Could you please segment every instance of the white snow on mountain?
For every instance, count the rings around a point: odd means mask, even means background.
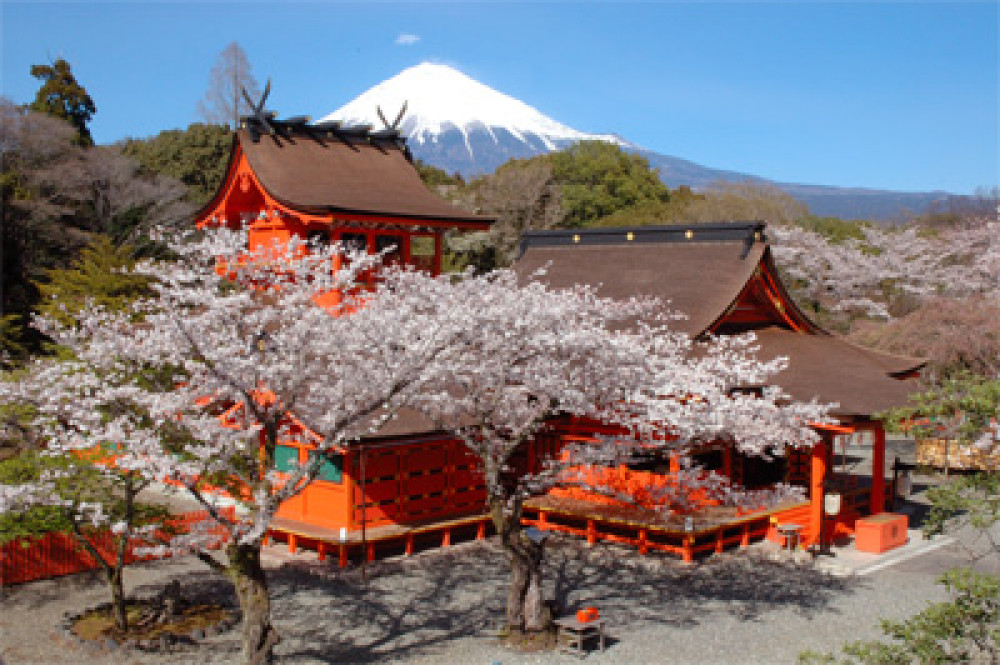
[[[376,113],[379,107],[391,123],[405,101],[408,107],[400,128],[412,144],[422,145],[436,142],[443,133],[456,129],[461,133],[470,157],[475,157],[469,137],[471,132],[486,131],[496,144],[500,142],[495,131],[501,129],[528,145],[540,143],[549,151],[561,148],[572,142],[583,140],[601,140],[635,148],[615,135],[584,133],[557,122],[521,101],[493,89],[447,65],[425,62],[409,68],[373,87],[352,101],[321,119],[325,121],[338,120],[347,125],[372,124],[376,129],[384,126]]]

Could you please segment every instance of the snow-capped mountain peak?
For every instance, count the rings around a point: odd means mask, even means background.
[[[380,107],[388,119],[392,120],[406,101],[408,107],[400,128],[412,143],[421,146],[440,142],[447,133],[458,131],[469,157],[473,162],[482,157],[477,151],[493,152],[512,138],[531,154],[555,150],[580,140],[603,140],[625,146],[630,145],[613,135],[584,133],[557,122],[525,103],[491,88],[447,65],[425,62],[409,68],[373,87],[349,103],[324,117],[323,121],[338,120],[348,125],[370,124],[377,128],[383,126],[376,109]],[[501,152],[517,157],[527,156],[517,145],[509,145]],[[487,136],[477,138],[482,132]]]

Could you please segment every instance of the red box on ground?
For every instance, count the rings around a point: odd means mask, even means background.
[[[874,516],[858,519],[855,524],[855,547],[857,551],[873,553],[882,553],[906,544],[907,540],[908,517],[904,515],[891,513],[884,513]]]

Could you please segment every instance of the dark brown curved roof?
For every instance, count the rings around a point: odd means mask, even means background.
[[[861,348],[831,335],[815,335],[800,333],[776,327],[756,331],[760,347],[759,358],[768,360],[780,355],[789,359],[788,367],[775,377],[775,382],[796,400],[808,401],[814,398],[823,403],[838,403],[832,412],[841,416],[869,416],[888,409],[905,405],[909,395],[917,390],[913,382],[892,378],[883,363],[885,357],[877,352]],[[910,359],[908,370],[923,363]]]
[[[336,134],[328,136],[319,131],[309,134],[301,132],[277,136],[264,135],[254,138],[248,130],[242,129],[236,133],[238,143],[260,183],[272,197],[291,208],[318,213],[335,212],[396,216],[453,222],[481,228],[487,227],[493,220],[456,207],[427,188],[399,145],[393,141],[383,141],[364,135],[353,137]]]
[[[576,284],[596,285],[601,296],[618,299],[634,296],[653,296],[668,304],[671,309],[684,313],[689,318],[677,322],[676,328],[693,336],[701,335],[719,318],[738,297],[762,259],[767,244],[761,242],[747,243],[755,230],[744,225],[727,227],[719,224],[711,227],[728,233],[709,236],[710,228],[706,227],[649,227],[527,233],[521,255],[513,267],[524,279],[542,267],[547,270],[539,280],[555,288],[566,288]],[[688,240],[683,233],[692,229],[692,237]],[[573,242],[573,236],[579,236],[579,242]]]
[[[655,296],[690,318],[677,322],[675,328],[695,337],[706,332],[729,311],[759,267],[769,268],[771,259],[764,233],[763,222],[702,225],[597,229],[526,233],[522,241],[522,254],[513,267],[525,279],[541,267],[547,270],[539,279],[557,289],[583,283],[596,286],[600,295],[620,299],[636,295]],[[816,399],[824,403],[838,402],[835,415],[866,417],[907,402],[907,396],[916,390],[913,382],[891,378],[918,370],[924,361],[864,349],[823,331],[796,308],[796,314],[807,322],[806,330],[797,332],[775,320],[775,325],[757,331],[763,360],[787,355],[790,366],[776,377],[774,382],[798,400]],[[785,294],[784,286],[777,282],[778,289]],[[787,307],[795,307],[789,298]]]

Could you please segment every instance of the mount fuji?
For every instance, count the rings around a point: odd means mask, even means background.
[[[524,158],[564,148],[582,140],[608,141],[632,149],[637,148],[613,134],[591,134],[575,130],[544,115],[528,104],[493,89],[448,66],[426,62],[407,69],[370,89],[346,105],[320,120],[338,120],[347,125],[370,124],[379,128],[383,124],[376,110],[380,108],[388,119],[398,113],[405,103],[407,108],[399,127],[415,155],[427,163],[468,176],[490,172],[511,158]]]
[[[814,214],[848,218],[889,219],[897,216],[904,210],[919,211],[948,195],[943,192],[906,192],[774,182],[754,175],[703,166],[687,160],[650,151],[615,134],[587,133],[563,125],[522,101],[495,90],[446,65],[425,62],[409,68],[371,88],[344,106],[323,117],[321,121],[339,121],[345,125],[384,126],[377,109],[390,121],[406,106],[397,127],[407,139],[414,156],[439,168],[469,176],[491,172],[511,158],[525,158],[565,148],[580,140],[598,140],[610,142],[646,157],[669,187],[688,186],[697,190],[717,181],[750,181],[777,186],[808,205]]]

